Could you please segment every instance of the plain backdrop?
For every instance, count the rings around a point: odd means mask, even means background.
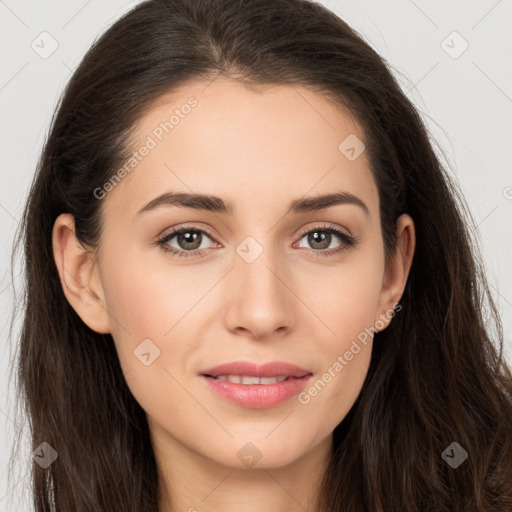
[[[510,242],[512,211],[512,59],[512,0],[480,0],[464,1],[419,0],[359,1],[325,0],[321,2],[354,27],[384,58],[398,77],[404,91],[421,112],[433,137],[437,141],[464,193],[476,223],[491,286],[503,319],[507,359],[512,360],[512,342],[510,331],[512,324],[512,248]],[[26,423],[13,423],[16,400],[8,381],[9,356],[13,349],[8,338],[9,321],[12,313],[13,291],[10,275],[10,251],[28,189],[57,101],[73,71],[94,40],[114,21],[139,2],[118,0],[103,2],[99,0],[0,0],[0,42],[2,65],[0,77],[1,132],[0,137],[1,170],[0,179],[0,234],[3,248],[0,260],[0,326],[2,330],[0,360],[0,512],[23,512],[32,510],[28,472],[31,458],[29,430]],[[14,437],[17,431],[22,431],[23,450],[18,463],[17,474],[8,479],[7,465]],[[14,270],[14,286],[19,293],[22,282],[19,263]],[[18,321],[13,335],[16,340]]]

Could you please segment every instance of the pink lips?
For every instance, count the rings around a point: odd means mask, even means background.
[[[273,362],[260,365],[250,362],[238,361],[236,362],[228,363],[201,371],[201,380],[213,391],[227,400],[238,405],[249,408],[267,408],[274,407],[284,402],[301,391],[313,375],[309,371],[292,364],[281,362]],[[239,384],[213,378],[221,375],[235,375],[259,377],[267,377],[286,376],[287,380],[270,384]]]
[[[285,376],[300,377],[307,375],[309,371],[294,365],[283,362],[272,362],[259,365],[251,362],[237,361],[224,364],[201,371],[201,375],[208,375],[212,376],[225,375],[239,375],[263,377]]]

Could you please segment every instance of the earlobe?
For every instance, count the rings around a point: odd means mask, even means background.
[[[379,302],[379,312],[381,321],[383,316],[390,319],[386,321],[386,328],[389,324],[392,318],[388,314],[400,300],[404,291],[412,264],[415,248],[415,229],[413,219],[407,214],[402,214],[397,221],[397,248],[393,258],[385,270]]]
[[[98,333],[111,333],[109,318],[95,254],[87,251],[85,247],[76,239],[74,219],[72,214],[66,213],[58,216],[53,226],[52,239],[53,255],[59,275],[62,288],[67,300],[86,325]]]

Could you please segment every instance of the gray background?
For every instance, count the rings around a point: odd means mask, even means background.
[[[403,89],[422,113],[451,171],[459,181],[477,225],[491,286],[503,318],[507,359],[512,362],[512,342],[510,331],[512,320],[512,249],[509,238],[512,215],[512,60],[512,0],[451,1],[425,0],[360,1],[324,0],[324,4],[353,26],[385,59],[399,77]],[[21,215],[22,207],[57,100],[75,68],[95,38],[138,1],[60,0],[46,1],[0,0],[0,47],[2,51],[2,72],[0,76],[0,101],[2,116],[0,140],[2,162],[0,178],[0,234],[4,248],[0,262],[0,309],[2,352],[0,369],[0,512],[22,512],[31,510],[30,481],[27,477],[30,459],[29,430],[26,423],[14,425],[15,398],[9,385],[8,362],[12,347],[7,337],[14,295],[9,272],[11,243]],[[15,431],[23,431],[22,457],[17,464],[16,472],[8,481],[7,466]],[[42,51],[51,49],[52,39],[59,47],[46,59],[39,55]],[[21,287],[18,264],[14,270],[16,291]]]

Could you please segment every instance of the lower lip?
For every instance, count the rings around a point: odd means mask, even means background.
[[[261,409],[274,407],[283,403],[293,396],[299,393],[306,385],[312,376],[310,374],[303,377],[297,378],[293,377],[285,381],[279,382],[272,384],[259,384],[247,385],[234,383],[201,375],[201,379],[208,385],[210,389],[227,400],[238,405],[243,407]]]

